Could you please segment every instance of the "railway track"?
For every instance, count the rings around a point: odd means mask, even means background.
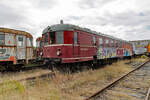
[[[150,89],[149,87],[145,100],[149,100],[150,98]]]
[[[129,76],[129,74],[130,74],[138,70],[138,69],[142,68],[143,66],[150,62],[150,60],[149,60],[140,65],[138,67],[131,71],[126,74],[125,75],[115,80],[115,81],[112,82],[103,88],[98,91],[96,93],[93,94],[84,100],[95,100],[95,98],[99,96],[99,98],[100,98],[101,94],[108,90],[108,89],[116,85],[117,83],[119,83],[120,81],[123,80],[125,77]],[[147,98],[149,97],[150,90],[148,91],[148,93],[147,93]],[[103,99],[96,99],[96,100],[103,100]],[[148,100],[148,99],[145,99],[145,100]],[[104,99],[105,100],[105,99]],[[107,99],[106,99],[107,100]]]
[[[9,69],[1,70],[0,71],[2,74],[6,74],[12,72],[12,73],[15,72],[26,71],[38,69],[48,69],[47,66],[46,66],[43,64],[37,64],[35,65],[21,65],[21,67],[19,66],[20,67],[16,66],[11,66],[11,70],[9,67]]]
[[[33,80],[37,78],[51,77],[54,77],[55,75],[55,73],[51,72],[47,72],[39,75],[36,75],[28,77],[18,79],[12,80],[9,81],[20,81],[18,82],[24,81]],[[5,84],[5,82],[0,82],[0,86],[1,85]]]

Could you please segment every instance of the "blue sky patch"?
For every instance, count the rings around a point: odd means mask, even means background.
[[[150,25],[149,26],[148,24],[147,29],[150,30]]]
[[[144,13],[140,12],[142,13],[139,13],[140,16],[145,16]]]

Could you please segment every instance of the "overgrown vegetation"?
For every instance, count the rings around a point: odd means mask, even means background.
[[[125,63],[130,62],[127,60],[125,61],[121,61],[96,70],[90,70],[72,74],[62,74],[58,72],[55,72],[56,76],[52,78],[38,79],[37,79],[34,81],[28,81],[22,82],[12,81],[6,82],[6,84],[0,86],[0,99],[5,100],[80,100],[84,99],[94,93],[101,88],[103,88],[105,85],[119,77],[128,72],[132,69],[132,67]],[[142,59],[146,59],[144,58],[139,58]]]

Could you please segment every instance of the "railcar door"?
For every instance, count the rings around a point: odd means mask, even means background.
[[[73,56],[75,57],[79,57],[79,50],[78,37],[78,32],[74,32],[74,39],[73,43],[74,41],[73,46]]]
[[[16,39],[17,45],[17,59],[20,60],[26,59],[26,36],[19,35],[18,34],[16,38],[18,39]]]

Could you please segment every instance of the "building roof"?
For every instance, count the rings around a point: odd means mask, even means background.
[[[43,34],[48,33],[46,32],[59,31],[69,30],[67,31],[79,30],[90,33],[94,34],[99,35],[113,39],[125,42],[126,42],[130,43],[128,41],[120,39],[121,38],[117,38],[115,37],[110,35],[104,34],[103,33],[94,31],[87,28],[83,28],[75,25],[69,24],[57,24],[49,26],[43,30]]]
[[[30,33],[23,31],[13,29],[5,28],[1,28],[0,26],[0,32],[4,32],[4,34],[7,33],[15,34],[24,35],[30,38],[34,38],[33,37]]]

